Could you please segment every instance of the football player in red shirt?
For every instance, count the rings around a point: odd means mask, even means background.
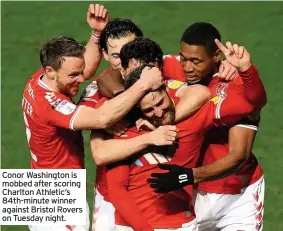
[[[105,166],[102,166],[110,162],[117,161],[124,158],[127,152],[124,149],[121,153],[121,158],[117,155],[112,155],[111,149],[106,152],[102,152],[92,151],[93,156],[95,163],[99,166],[97,167],[96,182],[96,189],[93,222],[93,229],[99,229],[110,230],[114,229],[114,208],[108,199],[107,192],[106,175]],[[131,51],[132,56],[129,67],[124,68],[126,74],[128,73],[138,65],[145,63],[150,63],[155,64],[158,68],[162,63],[162,59],[163,53],[160,47],[152,40],[140,37],[132,41],[127,44],[126,49],[123,47],[124,51]],[[210,97],[210,93],[202,86],[196,86],[198,85],[190,87],[190,93],[189,91],[191,102],[192,103],[188,104],[184,101],[179,104],[181,105],[186,103],[192,112],[196,110],[200,107],[199,105],[207,101]],[[183,113],[179,113],[175,116],[177,120],[181,120],[183,116],[187,116]],[[96,103],[93,101],[88,100],[88,107],[92,101],[93,107]],[[117,92],[118,92],[124,89],[122,85],[122,89],[117,87]],[[104,77],[100,79],[99,78],[98,82],[104,81]],[[123,56],[125,52],[121,52],[120,55]],[[110,148],[113,146],[109,144],[108,147]],[[132,145],[136,145],[136,143],[132,143]],[[92,141],[91,142],[91,146],[93,146]],[[133,150],[134,148],[129,149]]]
[[[97,81],[106,73],[114,69],[121,70],[120,51],[124,44],[135,39],[137,37],[142,37],[143,35],[141,29],[130,20],[126,19],[116,18],[107,23],[107,24],[100,34],[98,42],[99,40],[100,53],[103,53],[104,59],[110,63],[110,67],[102,71],[86,88],[81,97],[80,102],[88,106],[95,107],[95,105],[100,98],[100,96],[97,85]]]
[[[38,169],[77,169],[84,168],[84,157],[83,142],[80,130],[85,129],[97,129],[106,128],[114,124],[122,118],[149,89],[157,89],[163,82],[160,71],[156,68],[149,70],[145,70],[143,79],[130,90],[122,94],[96,110],[85,106],[78,106],[74,104],[71,98],[75,96],[78,92],[79,85],[84,81],[83,73],[85,65],[84,54],[85,48],[74,39],[62,36],[51,39],[44,44],[40,51],[40,57],[42,68],[32,75],[28,81],[24,89],[22,104],[24,119],[28,141],[31,152],[31,168]],[[38,226],[33,226],[33,230]],[[113,114],[108,113],[111,110]]]
[[[116,224],[123,225],[116,227],[119,230],[132,230],[129,226],[136,230],[147,230],[172,228],[179,230],[195,230],[195,225],[193,221],[194,215],[186,217],[188,206],[189,196],[180,191],[166,195],[157,196],[146,182],[146,178],[149,177],[152,172],[156,171],[157,163],[167,162],[172,159],[149,151],[145,151],[145,155],[138,157],[134,157],[131,167],[126,163],[112,169],[107,173],[108,187],[108,193],[117,210],[116,215]],[[189,119],[182,122],[178,125],[179,146],[176,153],[171,161],[186,166],[195,166],[203,138],[203,133],[214,124],[220,125],[224,122],[232,122],[240,116],[251,111],[252,107],[241,95],[240,89],[236,90],[228,89],[233,92],[226,99],[216,98],[205,106],[196,114]],[[174,104],[178,106],[179,96],[185,95],[181,92],[190,87],[182,85],[176,85],[176,81],[168,81],[167,95],[165,88],[158,91],[150,93],[140,101],[139,106],[145,117],[151,121],[155,126],[174,122],[175,108]],[[94,151],[105,153],[109,151],[109,142],[112,142],[111,148],[112,155],[118,155],[119,146],[123,146],[124,149],[131,145],[131,140],[118,141],[102,141],[100,136],[96,134],[93,138],[95,142]],[[143,66],[131,73],[127,84],[132,85],[137,79],[131,77],[139,76]],[[137,136],[138,132],[133,128],[125,133],[128,137]],[[236,101],[235,107],[231,107],[230,101]]]
[[[105,60],[109,62],[110,67],[102,71],[85,89],[79,101],[78,105],[84,105],[90,107],[95,108],[97,103],[101,97],[98,89],[97,82],[105,73],[110,72],[114,69],[121,70],[120,51],[121,47],[126,43],[133,40],[137,37],[142,37],[143,35],[141,29],[130,20],[126,19],[116,18],[107,23],[105,27],[97,37],[97,41],[99,45],[100,49],[100,53],[104,55]],[[99,166],[99,158],[95,158],[95,161],[98,166],[96,170],[96,179],[94,193],[95,191],[94,200],[94,209],[92,225],[92,229],[101,230],[111,230],[110,226],[114,226],[114,208],[111,203],[107,201],[107,197],[104,192],[103,187],[104,183],[102,182],[107,179],[103,174],[104,170],[104,166]],[[120,126],[124,129],[126,124],[121,121],[115,126]],[[109,222],[104,222],[106,218]],[[107,131],[111,131],[110,127]],[[106,223],[109,227],[105,227]]]
[[[201,167],[197,168],[189,169],[178,168],[177,166],[162,166],[170,171],[163,176],[157,176],[159,180],[156,187],[162,187],[164,192],[181,187],[177,179],[173,180],[177,175],[187,172],[193,172],[194,177],[186,182],[189,183],[199,183],[195,206],[196,214],[200,230],[262,230],[264,190],[264,181],[262,171],[255,157],[251,152],[259,120],[259,111],[266,103],[266,94],[261,81],[257,75],[247,80],[248,76],[257,71],[250,61],[250,56],[244,47],[227,42],[225,47],[219,42],[220,38],[220,34],[215,27],[208,23],[196,23],[187,28],[183,35],[180,50],[180,56],[171,56],[170,72],[164,75],[174,79],[182,79],[186,80],[188,84],[200,83],[208,86],[213,96],[217,95],[221,97],[226,95],[228,86],[226,81],[219,81],[218,67],[220,66],[219,59],[221,53],[224,53],[228,61],[237,67],[242,63],[244,68],[239,70],[244,78],[235,78],[230,84],[241,87],[245,96],[253,105],[258,113],[254,113],[250,115],[244,120],[235,125],[224,128],[214,128],[207,134],[202,151],[203,156],[200,161]],[[161,183],[159,177],[166,177],[166,182]],[[215,44],[214,39],[218,39]],[[169,180],[172,175],[172,181]]]

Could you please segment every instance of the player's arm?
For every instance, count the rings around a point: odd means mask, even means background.
[[[187,118],[199,110],[211,97],[211,93],[207,87],[200,85],[196,85],[188,86],[186,85],[176,92],[176,96],[180,98],[179,102],[176,107],[175,123],[177,123]]]
[[[244,116],[252,112],[252,108],[242,95],[230,88],[226,98],[215,97],[203,106],[195,115],[191,117],[187,126],[191,126],[197,132],[205,132],[214,125],[218,126],[226,124],[232,124],[234,123]],[[200,178],[197,171],[194,172],[192,168],[187,168],[182,166],[166,164],[159,164],[160,168],[169,172],[161,173],[153,173],[151,178],[148,179],[148,182],[151,183],[151,187],[155,189],[156,192],[160,193],[164,193],[168,192],[185,187],[185,186],[194,184],[195,180],[196,179]],[[207,175],[212,173],[206,172]],[[215,166],[219,168],[219,165]]]
[[[108,194],[110,199],[116,210],[132,228],[136,231],[153,231],[153,229],[148,223],[146,218],[141,214],[139,209],[134,199],[131,195],[127,189],[128,183],[129,183],[130,165],[129,161],[125,161],[108,166],[109,170],[108,170],[107,174]]]
[[[122,77],[120,71],[116,70],[111,70],[100,77],[97,82],[99,90],[100,95],[105,97],[112,98],[118,93],[125,90],[122,82]]]
[[[141,77],[133,86],[126,91],[114,98],[110,100],[99,108],[95,110],[95,109],[83,106],[81,106],[76,115],[73,119],[72,123],[72,127],[74,130],[91,129],[104,129],[110,127],[116,123],[127,114],[130,110],[147,91],[151,89],[154,90],[159,88],[163,83],[161,72],[156,68],[145,68],[142,72]]]
[[[85,62],[84,77],[85,79],[89,79],[93,77],[101,61],[102,55],[99,45],[99,39],[101,32],[104,28],[108,22],[108,14],[107,9],[105,9],[103,5],[95,4],[90,4],[87,14],[87,21],[92,30],[92,34],[86,46],[86,50],[84,54]]]
[[[217,160],[211,164],[203,166],[197,168],[193,168],[194,183],[199,183],[205,181],[209,181],[219,179],[232,174],[236,172],[242,168],[246,162],[250,157],[255,137],[256,137],[256,126],[245,125],[247,126],[233,126],[229,131],[229,152],[223,157]]]
[[[262,82],[260,78],[257,70],[252,63],[250,55],[247,50],[242,46],[237,45],[239,44],[232,44],[231,42],[227,42],[225,47],[220,41],[216,39],[215,42],[218,47],[223,53],[226,59],[229,63],[237,68],[239,73],[243,80],[243,94],[255,109],[255,110],[259,110],[266,104],[267,100],[266,93]]]
[[[254,65],[251,65],[251,67],[245,71],[239,71],[239,73],[243,80],[243,93],[244,95],[247,99],[256,109],[260,109],[267,103],[267,99],[266,92],[264,88],[263,84],[259,76],[259,75],[258,71]]]
[[[119,161],[125,159],[130,156],[142,150],[151,145],[171,145],[176,138],[177,133],[175,126],[163,126],[154,131],[145,134],[129,139],[107,139],[107,135],[105,133],[97,131],[93,131],[91,136],[90,143],[92,156],[97,166],[98,165],[102,165],[111,163]]]

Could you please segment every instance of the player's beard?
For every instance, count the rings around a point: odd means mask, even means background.
[[[149,121],[156,127],[157,127],[165,125],[170,125],[174,124],[175,118],[175,107],[173,103],[173,101],[170,106],[166,111],[163,117],[162,118],[156,117],[153,118]]]
[[[56,74],[55,79],[58,91],[63,94],[66,95],[66,96],[71,98],[72,96],[72,95],[68,86],[67,86],[60,81],[60,78],[58,74]]]

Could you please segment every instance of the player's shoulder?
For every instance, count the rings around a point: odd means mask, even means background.
[[[174,61],[180,61],[180,55],[176,54],[166,54],[168,55],[163,55],[163,61],[167,61],[165,62],[169,61],[167,62]]]
[[[110,67],[108,68],[107,68],[101,71],[94,79],[97,80],[102,76],[107,73],[111,71],[112,70],[114,69]]]
[[[187,87],[187,84],[184,82],[177,80],[166,80],[165,82],[166,86],[166,89],[168,94],[171,98],[174,97],[179,97],[178,95],[183,89]]]

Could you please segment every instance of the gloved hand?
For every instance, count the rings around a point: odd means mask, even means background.
[[[164,170],[168,170],[168,172],[160,173],[152,173],[150,179],[149,177],[146,181],[150,183],[150,187],[154,189],[156,193],[165,193],[179,189],[184,187],[188,185],[192,185],[194,182],[194,180],[192,168],[187,168],[173,164],[172,165],[168,164],[159,164],[158,166],[159,168]]]

